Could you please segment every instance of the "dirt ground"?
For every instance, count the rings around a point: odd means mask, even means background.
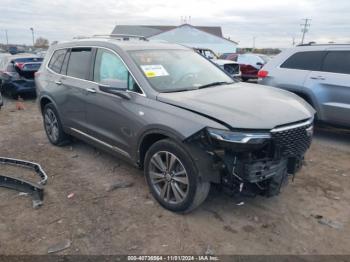
[[[40,163],[49,177],[45,190],[44,205],[38,209],[32,209],[31,197],[19,195],[16,191],[0,188],[0,254],[47,254],[48,248],[69,240],[71,246],[58,254],[205,254],[350,254],[350,246],[350,136],[349,131],[334,129],[318,129],[312,146],[306,157],[306,165],[279,197],[269,198],[260,197],[245,199],[245,205],[239,206],[229,196],[214,190],[200,208],[187,215],[178,215],[165,210],[156,203],[151,196],[145,182],[142,171],[120,160],[81,142],[76,142],[64,147],[56,147],[49,144],[42,126],[42,119],[34,100],[25,100],[25,110],[19,111],[15,109],[15,102],[6,100],[5,105],[0,112],[0,156],[30,160]],[[33,173],[16,168],[0,166],[1,174],[26,176],[33,181],[38,180]],[[116,182],[133,182],[131,187],[110,191],[106,190]],[[70,193],[74,193],[73,198],[66,198]]]

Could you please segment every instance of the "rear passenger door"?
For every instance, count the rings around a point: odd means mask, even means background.
[[[329,50],[325,56],[321,69],[318,71],[313,71],[305,84],[317,94],[318,104],[319,117],[320,119],[331,123],[350,126],[350,51],[340,50]]]
[[[326,51],[302,51],[296,53],[291,56],[284,62],[280,65],[279,69],[274,72],[276,81],[276,84],[274,85],[293,92],[306,93],[312,98],[312,90],[305,90],[304,85],[309,76],[312,71],[319,71],[321,67]]]
[[[61,77],[56,81],[56,85],[61,86],[63,92],[59,95],[61,98],[61,108],[63,112],[63,116],[66,121],[66,126],[75,129],[74,131],[87,131],[86,122],[86,104],[85,99],[86,95],[90,93],[89,90],[93,87],[93,83],[88,80],[90,72],[90,66],[92,62],[92,48],[86,47],[78,47],[76,48],[71,48],[62,66],[61,73]]]

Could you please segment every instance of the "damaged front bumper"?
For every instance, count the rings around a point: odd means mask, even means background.
[[[259,131],[237,131],[221,130],[209,128],[204,129],[184,141],[194,157],[203,180],[221,184],[233,194],[240,193],[245,193],[250,195],[254,195],[258,194],[268,196],[272,196],[278,194],[282,185],[288,181],[288,175],[295,175],[302,166],[304,155],[311,143],[312,137],[313,119],[309,119],[292,125],[282,126],[271,130]]]

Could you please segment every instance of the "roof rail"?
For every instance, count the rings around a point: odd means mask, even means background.
[[[95,34],[97,35],[87,36],[77,36],[72,38],[75,39],[81,39],[98,38],[111,38],[126,41],[130,41],[128,40],[133,39],[145,41],[149,41],[146,37],[138,35],[122,34]]]
[[[147,41],[149,40],[145,37],[140,35],[124,34],[115,34],[101,35],[97,34],[99,35],[93,35],[93,37],[110,38],[121,38],[121,40],[126,40],[127,42],[131,38],[139,40]]]
[[[314,45],[317,43],[315,42],[309,42],[309,43],[296,45],[299,46],[309,46]]]
[[[318,44],[315,42],[311,42],[306,44],[300,44],[296,46],[349,46],[350,44],[350,43],[324,43]]]

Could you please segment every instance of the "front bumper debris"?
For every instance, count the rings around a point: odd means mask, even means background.
[[[256,195],[273,196],[279,194],[281,189],[288,181],[288,176],[295,176],[302,166],[305,153],[310,146],[312,139],[312,119],[309,120],[279,127],[269,131],[262,132],[247,130],[240,131],[230,130],[222,130],[210,128],[203,129],[185,140],[195,160],[198,164],[199,171],[203,180],[222,185],[225,190],[233,195]]]
[[[44,190],[43,186],[47,183],[47,176],[39,164],[28,161],[10,158],[0,157],[0,164],[11,165],[17,166],[34,170],[35,172],[41,179],[39,182],[35,183],[31,182],[11,176],[0,175],[0,187],[3,187],[27,193],[32,195],[33,201],[33,208],[38,208],[43,204]]]

